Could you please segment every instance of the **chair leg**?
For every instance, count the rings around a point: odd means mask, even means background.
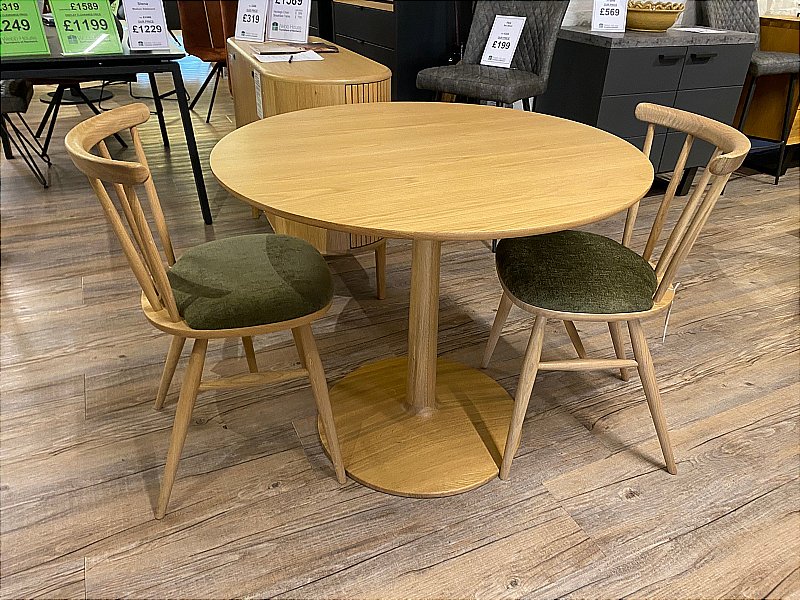
[[[746,121],[755,91],[757,78],[750,74],[750,83],[747,94],[738,125],[737,130],[742,131]]]
[[[610,321],[608,325],[612,340],[612,342],[617,359],[627,359],[623,338],[622,337],[620,323],[617,321]],[[621,378],[624,382],[629,380],[628,368],[621,368],[620,371]]]
[[[528,97],[522,99],[523,110],[526,111],[530,112],[531,111],[530,100]]]
[[[0,140],[2,141],[2,145],[3,151],[5,158],[10,160],[14,158],[12,151],[8,132],[6,127],[5,118],[5,113],[0,120]]]
[[[301,336],[298,328],[292,329],[292,333],[294,341],[299,357],[302,368],[308,369],[307,364],[305,356],[305,351],[303,345]]]
[[[337,479],[341,485],[347,482],[346,477],[328,391],[327,381],[310,325],[306,324],[296,329],[300,338],[305,357],[306,365],[318,412],[322,421]]]
[[[258,373],[258,367],[256,359],[252,337],[246,336],[242,337],[242,341],[245,353],[248,366],[249,372],[254,373]]]
[[[65,89],[65,86],[59,85],[51,101],[52,111],[50,117],[48,129],[44,142],[42,145],[42,155],[47,156],[49,145],[52,137],[57,116],[62,102]],[[40,136],[40,130],[43,130],[43,126],[45,122],[44,118],[37,132],[36,138]]]
[[[375,248],[376,276],[377,299],[381,300],[385,299],[386,293],[386,242],[384,241]]]
[[[790,76],[784,117],[782,127],[781,142],[778,161],[775,176],[775,185],[778,185],[783,169],[783,165],[785,157],[788,138],[791,129],[792,117],[791,111],[795,85],[798,78],[797,73]]]
[[[182,451],[186,438],[202,375],[208,341],[207,339],[195,339],[187,370],[183,380],[177,407],[165,467],[164,476],[161,486],[155,518],[162,519],[165,515]]]
[[[483,358],[481,364],[481,368],[487,368],[498,341],[502,332],[502,329],[511,309],[513,304],[509,296],[504,292],[500,300],[496,315],[491,328],[489,337]]]
[[[664,458],[667,470],[671,474],[676,474],[677,470],[669,437],[668,427],[663,411],[660,394],[656,380],[652,358],[639,320],[628,321],[628,325],[635,358],[638,365],[638,370],[642,384]]]
[[[210,119],[215,101],[216,96],[219,82],[221,78],[222,74],[222,67],[218,68],[212,92],[212,96],[210,101],[208,110],[207,114],[206,123],[210,123]]]
[[[188,109],[193,110],[199,99],[202,95],[208,85],[216,74],[218,69],[220,68],[218,63],[215,63],[195,96],[191,101]]]
[[[571,321],[563,321],[566,330],[578,357],[582,359],[587,358],[587,354],[581,340],[578,332],[573,322]]]
[[[156,398],[155,405],[155,410],[161,410],[163,406],[172,380],[184,346],[186,339],[178,336],[173,336],[170,344]]]
[[[491,245],[491,249],[492,253],[496,253],[498,241],[497,239],[493,239]]]
[[[536,318],[523,362],[518,385],[515,397],[512,418],[508,433],[499,475],[500,479],[508,479],[512,462],[520,443],[521,431],[527,409],[537,373],[540,359],[546,322],[546,317],[540,315]]]

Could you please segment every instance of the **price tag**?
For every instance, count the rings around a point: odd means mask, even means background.
[[[235,33],[235,39],[261,43],[265,41],[267,16],[268,10],[269,0],[240,0],[238,4],[237,17],[237,21]]]
[[[119,54],[123,52],[122,46],[117,32],[116,25],[108,0],[98,0],[94,2],[89,2],[65,0],[50,0],[50,4],[56,24],[57,31],[63,54],[67,55],[78,54]]]
[[[485,65],[506,68],[510,68],[526,19],[524,16],[511,16],[497,15],[495,19],[485,47],[480,64]]]
[[[10,2],[0,1],[0,57],[27,55],[42,55],[50,53],[43,27],[42,20],[38,10],[36,0],[19,0]]]
[[[594,0],[591,27],[591,31],[606,32],[624,32],[626,24],[627,0]]]
[[[125,12],[125,17],[128,28],[128,45],[131,50],[162,50],[169,49],[169,39],[164,8],[162,0],[122,0]]]
[[[267,36],[269,40],[306,43],[308,39],[308,33],[310,17],[310,0],[271,0],[269,14]]]

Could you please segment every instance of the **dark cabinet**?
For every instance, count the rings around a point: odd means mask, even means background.
[[[396,0],[392,2],[382,2],[374,0],[333,0],[332,5],[334,42],[389,67],[392,72],[392,100],[409,100],[428,99],[428,93],[416,89],[416,76],[419,71],[428,67],[447,64],[448,58],[455,46],[455,27],[452,2],[435,0]]]
[[[733,119],[754,46],[755,35],[729,31],[715,39],[714,34],[695,34],[673,31],[657,34],[630,32],[623,34],[601,34],[589,32],[586,28],[563,28],[554,54],[548,91],[537,99],[537,110],[593,125],[619,136],[642,148],[647,125],[635,119],[634,109],[641,102],[649,102],[683,109],[730,124]],[[657,172],[672,171],[684,142],[684,135],[658,127],[652,147],[651,159]],[[695,142],[686,165],[689,169],[705,165],[713,151],[709,144]],[[727,43],[710,43],[722,39]]]

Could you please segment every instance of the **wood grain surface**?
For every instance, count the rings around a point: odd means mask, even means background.
[[[211,168],[220,183],[234,195],[266,211],[316,226],[396,238],[421,238],[435,240],[480,240],[547,232],[593,222],[626,210],[646,193],[654,179],[652,166],[634,146],[606,132],[556,117],[486,106],[449,103],[377,103],[325,107],[285,114],[248,124],[223,138],[211,152]],[[264,142],[280,138],[279,145]]]
[[[173,388],[161,413],[152,408],[169,340],[142,317],[136,283],[84,179],[53,140],[53,187],[42,191],[19,160],[0,159],[2,286],[0,293],[0,598],[194,597],[357,598],[797,598],[800,594],[798,422],[798,313],[798,168],[792,168],[776,187],[768,174],[735,173],[677,282],[681,282],[664,344],[661,318],[645,324],[679,462],[678,476],[665,473],[649,413],[634,371],[626,384],[617,373],[540,372],[527,412],[512,479],[448,498],[418,499],[385,495],[352,482],[340,488],[317,436],[313,395],[307,381],[295,380],[260,389],[212,390],[199,396],[171,511],[161,523],[152,519],[177,393]],[[376,300],[372,257],[338,257],[328,261],[335,275],[335,297],[329,314],[313,327],[329,381],[332,386],[361,364],[406,355],[411,243],[389,242],[387,298]],[[172,149],[164,153],[155,118],[140,130],[178,254],[202,241],[265,231],[266,221],[250,219],[250,208],[221,190],[207,171],[214,226],[202,225],[175,102],[165,101]],[[491,253],[484,242],[443,243],[438,349],[445,359],[478,366],[500,296]],[[513,395],[533,319],[513,307],[487,373]],[[232,102],[221,84],[212,124],[204,124],[205,105],[198,106],[194,122],[204,166],[213,144],[232,129]],[[291,333],[254,339],[260,367],[299,368]],[[222,377],[247,370],[241,340],[210,341],[206,367]],[[575,323],[589,356],[615,357],[607,326]],[[571,359],[576,353],[561,323],[548,323],[543,359]],[[632,242],[642,247],[659,197],[643,199]],[[58,137],[90,113],[85,107],[63,106],[55,131]],[[190,57],[182,65],[191,92],[198,88],[209,67]],[[625,218],[621,215],[590,228],[620,240]],[[39,86],[28,119],[35,123],[47,106],[37,101],[48,88]],[[113,85],[115,97],[103,106],[129,101],[126,85]],[[107,145],[114,156],[133,157],[111,141]],[[149,94],[145,78],[133,92]],[[186,372],[185,352],[175,377]]]

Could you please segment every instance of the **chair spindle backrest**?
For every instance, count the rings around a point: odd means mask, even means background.
[[[181,320],[167,275],[165,264],[172,266],[175,262],[175,254],[160,202],[148,166],[137,127],[149,119],[150,113],[146,105],[139,103],[120,107],[90,118],[74,127],[65,138],[66,148],[75,166],[86,175],[99,200],[109,222],[121,245],[128,262],[148,301],[155,310],[166,309],[170,319],[177,322]],[[112,159],[104,141],[107,137],[126,130],[130,132],[138,162],[131,162]],[[157,244],[137,191],[137,185],[145,190],[150,214],[163,250],[163,257]],[[113,187],[119,206],[115,205],[108,192],[106,185]],[[97,154],[91,152],[96,148]]]
[[[731,174],[741,165],[750,149],[750,142],[742,133],[727,125],[702,116],[677,109],[648,103],[640,103],[636,109],[636,118],[649,124],[643,150],[645,155],[650,156],[656,125],[687,134],[686,138],[677,160],[673,174],[653,222],[642,256],[649,262],[663,233],[670,207],[674,199],[694,142],[700,140],[710,143],[715,149],[691,195],[687,201],[660,254],[655,268],[659,284],[654,296],[656,302],[661,300],[672,284],[675,274],[697,239]],[[637,203],[629,209],[623,235],[623,245],[629,247],[639,207]]]

